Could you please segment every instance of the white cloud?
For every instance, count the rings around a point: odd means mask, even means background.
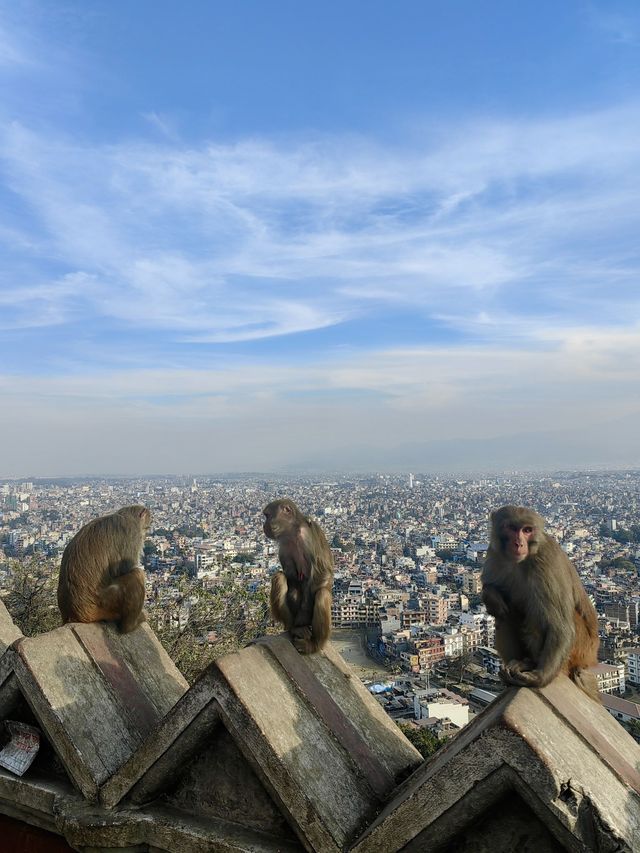
[[[341,466],[349,447],[377,446],[370,465],[384,467],[387,455],[400,446],[435,441],[483,442],[522,435],[519,464],[526,468],[532,453],[533,435],[563,434],[552,460],[569,458],[579,436],[591,434],[601,455],[590,462],[606,461],[622,440],[633,449],[640,406],[640,336],[637,329],[620,335],[587,328],[579,330],[557,329],[543,341],[535,339],[517,351],[502,346],[457,348],[439,347],[401,348],[317,360],[314,364],[231,363],[203,370],[155,368],[50,375],[46,377],[0,375],[4,414],[0,429],[0,441],[17,449],[10,461],[17,473],[99,471],[269,470],[317,456],[330,462],[334,452]],[[475,461],[482,468],[482,451]]]
[[[16,124],[6,127],[0,141],[7,185],[31,214],[30,245],[12,245],[11,290],[33,295],[35,314],[39,298],[32,281],[47,276],[48,264],[66,265],[69,273],[95,282],[83,292],[83,311],[130,324],[155,327],[178,339],[210,341],[246,340],[323,327],[357,315],[377,302],[414,305],[428,317],[443,318],[458,314],[457,326],[470,328],[476,316],[493,313],[504,292],[515,316],[523,310],[531,322],[557,314],[562,293],[576,298],[575,324],[589,323],[616,294],[604,291],[613,276],[637,274],[637,259],[630,255],[637,234],[640,109],[632,106],[554,120],[486,122],[450,130],[446,138],[425,134],[424,146],[411,149],[383,148],[356,138],[279,142],[255,140],[196,148],[168,142],[90,147],[55,136],[42,136]],[[68,314],[70,295],[61,287],[51,294],[52,323]],[[514,298],[527,302],[532,286],[538,295],[535,312],[514,305]],[[600,281],[596,282],[586,247],[595,253]],[[17,220],[6,234],[26,229]]]
[[[56,373],[46,377],[0,374],[0,388],[4,398],[16,406],[20,400],[74,400],[94,405],[130,404],[162,408],[171,400],[188,408],[204,399],[229,399],[248,401],[250,408],[267,397],[277,403],[293,395],[338,395],[344,392],[366,392],[383,408],[403,399],[408,407],[415,398],[419,408],[436,409],[442,406],[482,401],[492,406],[498,399],[526,410],[531,400],[537,404],[538,388],[544,388],[548,406],[555,407],[563,398],[569,406],[578,403],[593,406],[595,394],[599,400],[613,392],[639,409],[640,361],[640,326],[625,332],[604,331],[593,328],[574,329],[560,328],[541,334],[537,329],[517,351],[502,345],[411,347],[347,353],[319,358],[312,364],[284,364],[275,369],[272,364],[254,360],[240,364],[228,362],[209,369],[154,367],[131,369]],[[433,387],[447,387],[448,393],[425,404]]]
[[[10,24],[6,18],[6,10],[0,9],[0,68],[9,69],[16,67],[23,69],[35,65],[34,59],[32,54],[25,44],[25,34],[18,29],[14,24]]]
[[[136,114],[147,139],[116,138],[102,145],[78,131],[82,100],[99,78],[103,92],[122,83],[82,49],[84,28],[96,9],[50,7],[16,4],[0,19],[0,68],[4,97],[0,113],[0,323],[15,372],[0,374],[3,403],[0,444],[20,448],[22,471],[32,460],[70,470],[159,470],[191,467],[261,467],[265,460],[283,465],[291,455],[367,442],[380,446],[452,437],[481,438],[534,430],[600,428],[615,414],[637,420],[640,348],[637,234],[640,228],[640,102],[567,115],[465,121],[425,125],[399,145],[353,135],[182,140],[175,119],[151,107]],[[605,11],[591,20],[609,38],[630,44],[637,40],[636,20]],[[389,316],[391,329],[383,347],[376,336]],[[69,45],[58,37],[71,22],[76,29]],[[292,341],[258,342],[298,334]],[[71,119],[74,135],[60,130]]]

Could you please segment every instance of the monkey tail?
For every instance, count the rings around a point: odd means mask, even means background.
[[[585,669],[576,667],[571,671],[570,676],[576,685],[592,699],[599,703],[601,702],[596,676],[592,673]]]

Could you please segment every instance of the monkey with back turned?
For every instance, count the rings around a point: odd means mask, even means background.
[[[544,520],[534,511],[525,507],[506,506],[492,512],[490,543],[482,573],[482,597],[488,611],[496,620],[496,647],[503,661],[501,677],[508,684],[532,687],[544,687],[562,670],[590,697],[599,702],[596,678],[586,669],[596,663],[599,642],[597,615],[573,565],[558,543],[544,531]]]
[[[68,543],[63,553],[57,594],[59,607],[64,623],[76,622],[117,621],[123,634],[132,631],[144,620],[145,576],[139,564],[146,534],[150,525],[150,511],[143,506],[133,505],[93,520],[84,525]]]
[[[301,512],[294,502],[288,498],[270,502],[264,509],[265,520],[263,528],[266,536],[278,542],[281,570],[274,574],[271,582],[270,603],[273,619],[282,623],[290,633],[296,649],[303,654],[317,652],[325,645],[330,635],[333,573],[333,560],[329,546],[320,526]]]

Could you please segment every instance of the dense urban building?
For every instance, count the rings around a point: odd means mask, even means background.
[[[274,498],[289,496],[324,528],[335,563],[332,616],[333,627],[362,631],[373,659],[390,671],[416,679],[425,675],[437,682],[455,671],[460,697],[474,690],[499,692],[500,659],[495,649],[495,622],[481,603],[481,571],[488,544],[488,517],[491,510],[506,503],[532,506],[544,516],[548,529],[571,558],[598,612],[601,640],[597,675],[602,692],[635,701],[640,682],[640,641],[638,637],[640,598],[640,475],[636,472],[565,473],[552,475],[514,475],[451,479],[421,475],[318,478],[214,477],[6,481],[0,485],[0,582],[5,593],[10,589],[16,565],[37,565],[56,572],[64,546],[84,522],[124,505],[138,503],[151,509],[152,521],[144,551],[148,598],[159,627],[183,628],[198,615],[199,642],[214,645],[220,641],[221,615],[207,617],[198,590],[212,593],[231,586],[245,596],[237,619],[242,624],[260,590],[263,623],[267,625],[266,595],[271,574],[278,569],[277,547],[262,534],[262,508]],[[401,713],[413,714],[411,700]]]

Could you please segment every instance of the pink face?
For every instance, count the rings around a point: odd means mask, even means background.
[[[534,536],[535,532],[535,528],[529,524],[521,527],[515,524],[508,524],[505,530],[507,555],[517,562],[523,561],[529,554],[529,542]]]

